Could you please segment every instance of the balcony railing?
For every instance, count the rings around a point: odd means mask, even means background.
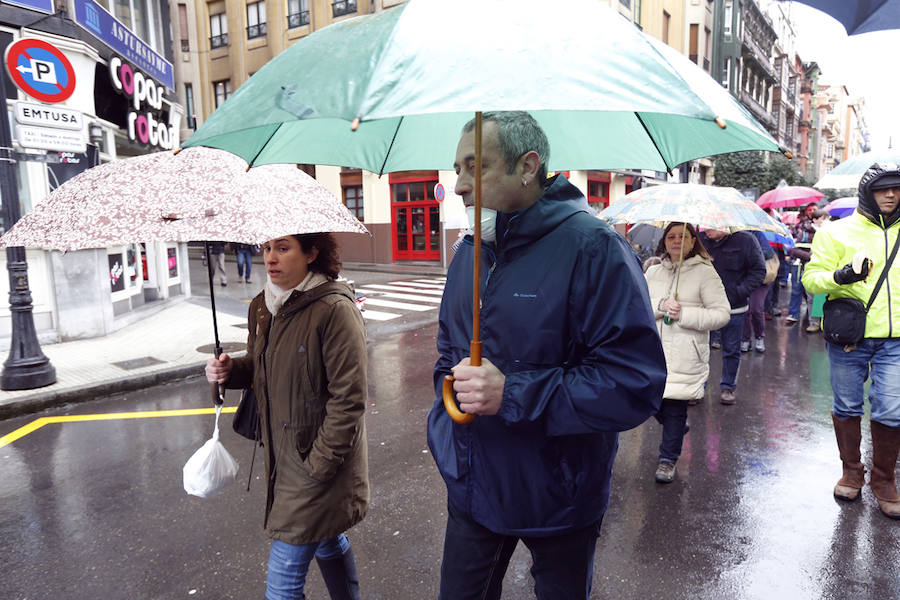
[[[288,15],[288,29],[304,26],[309,24],[309,11],[300,11],[302,12],[293,13]]]
[[[214,49],[226,46],[228,45],[228,34],[227,33],[216,36],[210,36],[210,45],[211,49]]]
[[[251,25],[246,28],[247,32],[247,39],[252,39],[266,36],[266,23],[264,22],[256,25]]]
[[[333,2],[333,17],[337,17],[358,12],[357,11],[357,0],[341,0],[339,1]]]

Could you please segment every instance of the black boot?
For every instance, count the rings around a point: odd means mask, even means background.
[[[330,596],[331,600],[361,600],[359,581],[352,548],[348,549],[342,556],[324,559],[317,556],[316,559]]]

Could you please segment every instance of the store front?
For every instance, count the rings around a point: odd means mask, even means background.
[[[154,0],[130,0],[129,6],[145,8],[133,22],[124,23],[118,5],[106,0],[72,0],[69,18],[55,14],[52,3],[42,11],[49,16],[35,24],[33,9],[15,8],[0,25],[0,52],[20,41],[42,48],[42,43],[51,46],[44,58],[21,51],[22,81],[9,81],[6,85],[16,165],[20,211],[23,215],[59,186],[85,170],[102,163],[176,147],[183,109],[174,101],[172,63],[163,56],[171,53],[171,41],[163,24],[168,20],[167,3]],[[137,242],[126,245],[61,253],[31,249],[27,250],[28,278],[32,294],[35,325],[40,343],[95,337],[108,334],[149,313],[142,310],[171,298],[190,296],[186,244]],[[58,77],[63,73],[69,96],[62,98],[41,96],[39,74],[54,56],[60,61],[50,67]],[[8,346],[12,328],[8,306],[0,306],[0,348]],[[5,267],[5,256],[0,256],[0,267]],[[133,24],[140,35],[127,27]]]
[[[390,174],[391,198],[391,219],[393,243],[393,260],[434,261],[441,261],[441,230],[440,205],[434,195],[434,188],[439,180],[437,171],[417,171]]]

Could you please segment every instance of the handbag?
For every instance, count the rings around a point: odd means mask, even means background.
[[[854,346],[864,338],[867,314],[888,274],[894,259],[900,246],[900,235],[898,235],[890,256],[887,261],[879,279],[875,286],[867,304],[855,298],[843,298],[828,299],[823,306],[823,317],[822,326],[824,338],[831,343],[843,346]]]
[[[240,435],[255,442],[259,442],[261,439],[257,401],[254,392],[252,388],[247,388],[243,390],[242,396],[234,415],[232,425],[235,432]]]
[[[777,255],[773,255],[773,256],[765,260],[766,272],[765,277],[763,281],[763,285],[771,283],[776,279],[780,268],[780,262]]]

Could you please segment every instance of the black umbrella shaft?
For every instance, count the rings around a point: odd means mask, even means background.
[[[205,241],[205,248],[207,257],[208,277],[214,332],[215,344],[215,356],[218,358],[223,351],[220,342],[218,332],[214,291],[213,278],[213,269],[211,248],[210,241]]]

